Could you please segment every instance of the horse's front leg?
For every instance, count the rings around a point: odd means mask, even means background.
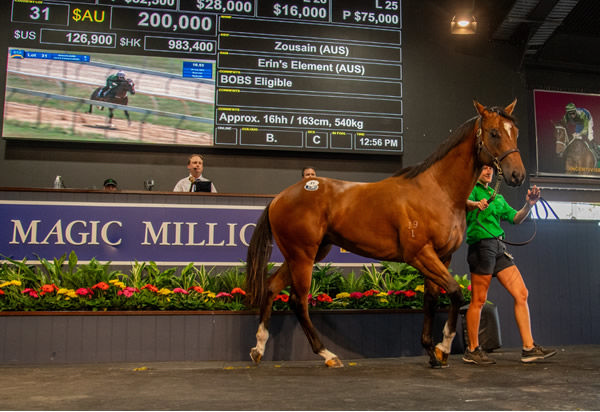
[[[422,248],[421,252],[412,263],[426,278],[426,285],[424,306],[425,318],[422,339],[422,343],[426,350],[430,358],[430,365],[435,368],[442,367],[447,367],[447,360],[450,353],[451,344],[456,334],[456,328],[459,310],[463,303],[464,299],[460,287],[456,281],[450,274],[448,270],[449,261],[442,263],[430,244]],[[448,319],[444,327],[444,338],[442,342],[434,348],[433,345],[432,328],[436,305],[440,286],[445,289],[451,301],[451,307],[449,312]]]
[[[428,279],[425,280],[424,311],[424,317],[421,341],[423,347],[426,351],[430,358],[429,362],[432,368],[442,368],[447,366],[448,355],[446,354],[438,353],[438,348],[434,347],[433,330],[433,324],[435,317],[440,291],[438,286]]]
[[[447,322],[445,323],[443,331],[443,340],[435,346],[435,351],[436,359],[441,363],[441,367],[447,367],[447,363],[448,357],[451,351],[451,346],[456,334],[456,331],[459,311],[462,304],[461,300],[457,301],[451,300],[451,305],[449,310]]]

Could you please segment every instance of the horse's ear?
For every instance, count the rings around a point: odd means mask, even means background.
[[[477,111],[482,116],[485,109],[485,107],[476,100],[474,98],[473,102],[475,107]]]
[[[515,98],[512,103],[507,106],[504,110],[507,114],[512,115],[512,113],[517,102],[517,98]]]

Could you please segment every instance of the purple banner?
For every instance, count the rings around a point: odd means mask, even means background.
[[[40,258],[52,259],[74,251],[81,262],[87,262],[93,258],[118,264],[128,264],[134,261],[152,261],[162,264],[186,265],[192,262],[208,265],[239,265],[246,260],[247,249],[257,220],[265,207],[259,206],[227,206],[93,203],[1,201],[0,206],[0,222],[4,228],[0,233],[0,259],[7,257],[20,260],[36,261]],[[343,251],[334,246],[324,262],[342,266],[355,266],[374,261]],[[284,259],[276,247],[271,258],[272,262],[280,262]]]

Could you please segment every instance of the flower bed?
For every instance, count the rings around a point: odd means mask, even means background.
[[[187,265],[178,275],[176,268],[162,270],[153,262],[144,263],[136,262],[128,274],[110,268],[110,264],[103,264],[94,260],[85,265],[78,265],[77,256],[72,252],[68,258],[64,256],[52,262],[42,259],[39,266],[28,265],[26,261],[7,260],[0,269],[0,311],[117,311],[154,310],[170,311],[189,310],[213,311],[218,310],[239,311],[246,310],[244,285],[245,275],[238,266],[216,274],[202,266]],[[424,292],[423,279],[417,270],[403,263],[382,262],[380,270],[373,265],[364,266],[360,273],[345,274],[330,265],[315,265],[309,298],[310,309],[422,309]],[[289,290],[285,290],[274,300],[274,311],[290,310],[288,302]],[[467,276],[454,276],[461,286],[466,299],[470,299],[470,286]],[[448,305],[449,301],[442,290],[441,305]]]

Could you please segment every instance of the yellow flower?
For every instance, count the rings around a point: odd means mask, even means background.
[[[343,293],[340,293],[336,295],[336,299],[345,298],[349,298],[350,296],[350,294],[346,292],[341,292]]]
[[[113,282],[115,283],[113,284],[117,287],[122,288],[120,289],[125,289],[126,287],[125,283],[122,282],[122,281]]]
[[[163,295],[168,295],[174,292],[172,292],[172,291],[166,288],[164,288],[160,289],[157,293]]]
[[[78,296],[75,291],[75,290],[72,289],[60,288],[57,292],[58,295],[65,295],[68,297],[64,300],[69,300],[69,298],[77,298]]]
[[[387,297],[388,295],[388,294],[384,292],[381,292],[376,295],[378,297]],[[386,301],[387,303],[387,300]]]
[[[121,282],[117,279],[110,279],[108,283],[114,284],[118,282]]]
[[[415,289],[416,292],[420,292],[424,293],[424,285],[418,285]]]
[[[21,286],[22,282],[17,280],[13,280],[11,281],[7,281],[1,284],[0,283],[0,288],[2,288],[6,286],[14,285],[17,286]]]
[[[386,298],[382,298],[378,300],[380,301],[378,302],[383,303],[388,303],[388,300]]]
[[[212,292],[207,292],[209,293],[206,293],[208,298],[215,298],[216,296],[216,294]]]

